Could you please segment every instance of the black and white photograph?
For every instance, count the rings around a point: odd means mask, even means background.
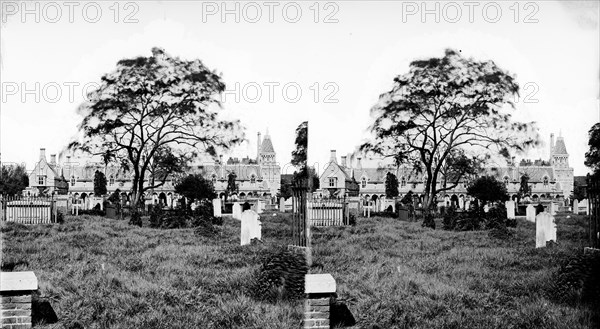
[[[199,1],[92,1],[0,0],[0,327],[8,329],[159,328],[387,329],[392,328],[522,328],[591,329],[600,327],[600,0],[403,1],[395,0]]]

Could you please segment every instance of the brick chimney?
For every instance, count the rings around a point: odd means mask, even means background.
[[[52,154],[51,157],[50,164],[56,165],[56,154]]]
[[[358,169],[362,169],[361,159],[362,159],[361,157],[357,157],[357,164],[356,168]]]
[[[45,154],[45,148],[40,148],[40,155],[39,159],[41,162],[42,158],[44,160],[46,159]]]
[[[337,163],[336,150],[331,150],[330,161],[336,163]]]
[[[341,166],[345,168],[347,167],[347,156],[342,156],[341,159]]]

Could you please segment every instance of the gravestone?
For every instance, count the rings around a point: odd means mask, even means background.
[[[283,197],[279,199],[279,211],[281,212],[285,212],[285,200]]]
[[[556,215],[557,205],[555,202],[550,202],[549,207],[549,213],[552,215]]]
[[[257,200],[257,213],[260,214],[263,212],[264,206],[265,206],[263,201],[259,200]]]
[[[526,209],[526,220],[531,222],[535,223],[536,219],[536,212],[535,207],[531,204],[529,204]]]
[[[213,206],[213,216],[216,217],[220,217],[222,216],[221,211],[221,199],[214,199],[212,200]]]
[[[589,206],[588,199],[583,199],[579,204],[579,211],[583,211],[585,215],[589,215]]]
[[[579,203],[577,199],[574,199],[573,204],[572,213],[577,214],[578,214],[579,208],[578,210],[579,206]]]
[[[470,203],[472,203],[468,200],[464,202],[464,209],[469,210],[470,208]]]
[[[506,201],[505,204],[507,212],[507,219],[515,219],[515,202],[510,200],[508,201]]]
[[[546,246],[547,241],[556,241],[556,225],[554,221],[554,217],[550,214],[546,212],[542,212],[536,216],[536,248],[540,248]]]
[[[458,205],[459,208],[461,209],[465,209],[465,202],[463,198],[459,198]]]
[[[261,239],[261,226],[259,220],[259,215],[255,211],[251,210],[245,210],[241,216],[241,233],[240,237],[241,245],[246,245],[250,244],[252,239],[256,238]]]
[[[485,213],[487,213],[489,211],[489,207],[486,203],[483,208]]]
[[[235,202],[232,207],[232,216],[234,219],[241,220],[242,216],[242,207],[240,203],[239,202]]]

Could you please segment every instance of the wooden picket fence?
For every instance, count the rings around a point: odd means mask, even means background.
[[[24,224],[50,224],[56,222],[57,214],[56,200],[50,197],[0,197],[1,208],[0,215],[2,221],[19,223]]]
[[[349,204],[345,198],[335,199],[310,198],[307,202],[307,216],[311,226],[338,226],[349,225]]]

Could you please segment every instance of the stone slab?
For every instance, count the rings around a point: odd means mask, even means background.
[[[336,291],[336,283],[334,279],[331,274],[307,274],[305,277],[305,294],[312,294],[335,293]]]
[[[19,291],[38,290],[38,282],[34,272],[30,271],[26,271],[22,272],[0,272],[0,291]]]

